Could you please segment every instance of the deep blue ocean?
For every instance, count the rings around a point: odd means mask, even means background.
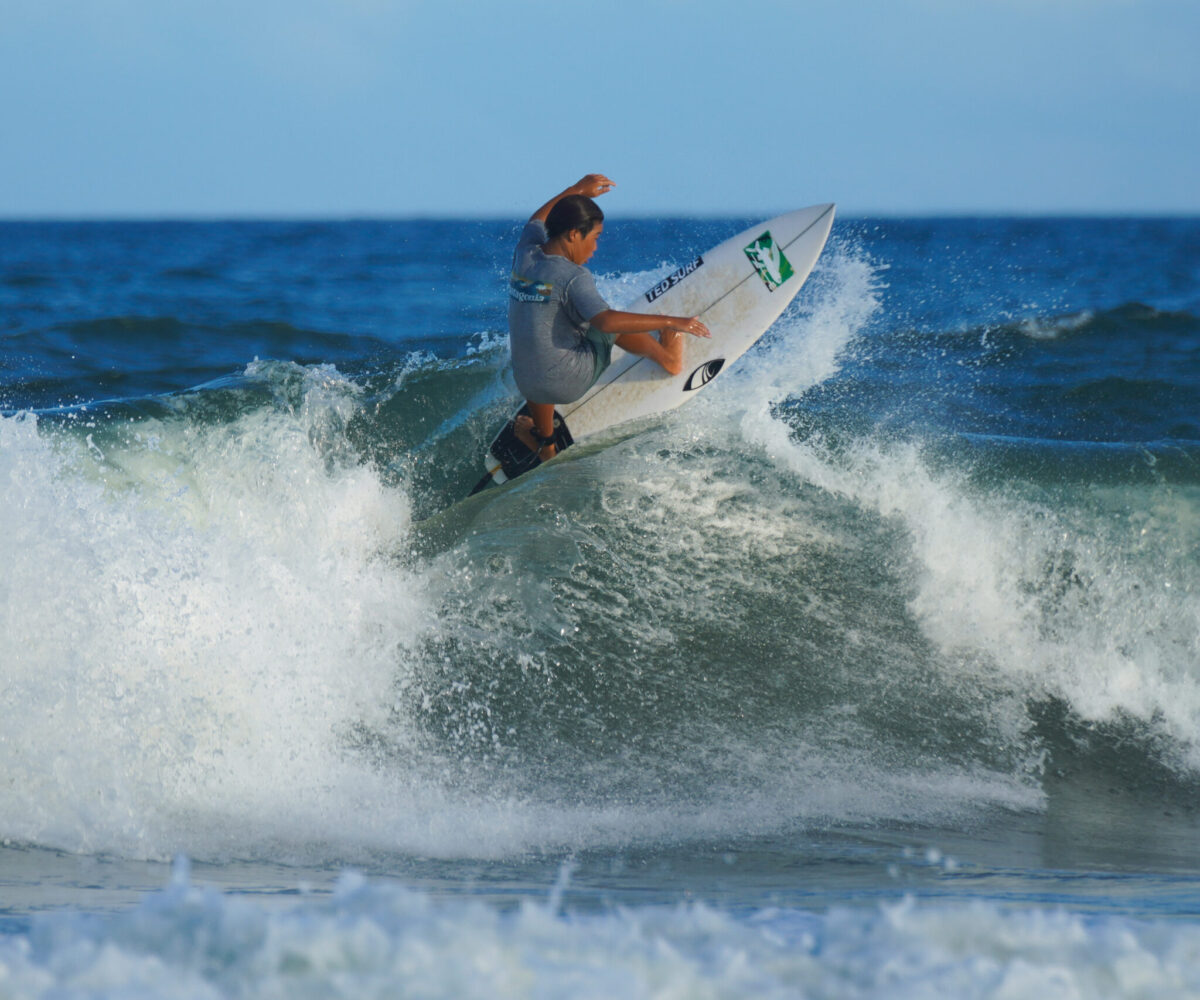
[[[462,501],[483,470],[483,449],[518,401],[508,366],[505,286],[519,221],[0,222],[0,997],[1154,997],[1200,997],[1200,219],[850,219],[840,219],[809,283],[760,343],[682,409],[584,442],[519,481]],[[617,307],[754,219],[610,220],[591,267]]]

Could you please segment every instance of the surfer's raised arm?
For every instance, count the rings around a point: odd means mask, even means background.
[[[611,190],[616,185],[610,179],[601,174],[589,174],[576,183],[556,195],[542,206],[530,217],[530,221],[538,221],[545,222],[551,210],[562,198],[572,195],[580,195],[590,198],[594,198]]]

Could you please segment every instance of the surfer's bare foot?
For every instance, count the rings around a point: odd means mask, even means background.
[[[530,416],[524,415],[518,415],[514,420],[514,436],[530,451],[538,453],[540,459],[544,461],[555,456],[556,450],[554,444],[540,445],[533,434],[534,422]]]
[[[514,434],[521,443],[531,451],[539,451],[539,446],[532,433],[534,425],[532,418],[525,415],[517,415],[514,420]]]

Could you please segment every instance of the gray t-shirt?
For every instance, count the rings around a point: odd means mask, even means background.
[[[561,256],[544,254],[541,246],[548,238],[544,223],[534,220],[525,225],[515,252],[509,290],[508,317],[514,376],[518,388],[530,402],[560,404],[576,401],[589,389],[597,374],[597,350],[587,336],[590,319],[610,307],[597,291],[590,272]]]

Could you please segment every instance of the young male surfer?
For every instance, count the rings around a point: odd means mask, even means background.
[[[514,379],[526,399],[531,416],[518,416],[514,429],[517,438],[543,460],[554,456],[554,407],[580,399],[609,365],[614,342],[627,352],[650,358],[674,376],[682,370],[682,332],[709,338],[709,329],[696,317],[659,316],[612,310],[598,292],[591,274],[583,265],[592,257],[603,228],[604,214],[593,199],[616,186],[606,176],[591,173],[544,204],[531,217],[521,235],[513,260],[508,315]]]

